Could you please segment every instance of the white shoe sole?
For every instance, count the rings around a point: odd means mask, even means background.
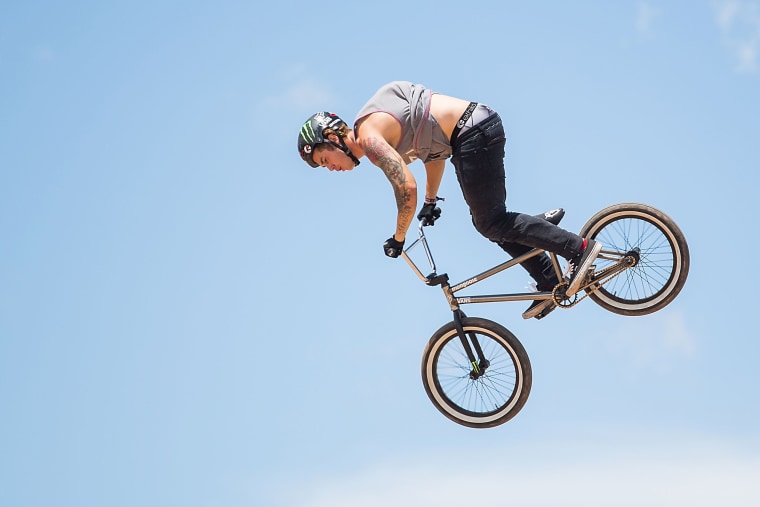
[[[549,299],[525,311],[522,315],[523,318],[527,320],[535,317],[545,311],[546,309],[551,307],[555,303]]]
[[[578,292],[582,283],[585,279],[587,273],[593,264],[602,248],[602,244],[596,240],[591,247],[591,253],[586,258],[584,262],[579,266],[577,271],[574,275],[566,292],[566,297],[571,297]]]

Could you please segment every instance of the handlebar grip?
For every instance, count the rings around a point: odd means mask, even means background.
[[[385,247],[385,254],[386,256],[395,258],[399,256],[400,255],[402,250],[395,248],[391,247],[387,247],[386,249]]]

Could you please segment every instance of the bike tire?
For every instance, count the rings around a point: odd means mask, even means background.
[[[463,426],[474,428],[487,428],[501,425],[515,416],[524,406],[529,396],[532,384],[532,372],[529,358],[523,346],[511,332],[496,322],[481,318],[464,318],[461,324],[466,335],[476,337],[490,365],[480,377],[474,380],[469,377],[472,368],[453,321],[443,326],[430,339],[423,353],[421,369],[423,385],[432,403],[447,418]]]
[[[660,310],[674,300],[684,286],[688,275],[690,262],[689,250],[684,234],[672,219],[660,210],[644,204],[634,203],[622,203],[607,207],[590,218],[581,230],[580,236],[596,239],[603,244],[602,253],[612,251],[623,254],[636,247],[640,249],[640,258],[637,264],[600,287],[586,289],[589,297],[602,307],[616,314],[631,316],[645,315]],[[600,257],[595,263],[597,271],[612,263]]]

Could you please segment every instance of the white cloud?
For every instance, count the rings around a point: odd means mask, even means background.
[[[716,20],[720,28],[724,30],[730,30],[739,10],[740,2],[735,0],[716,0],[712,2],[716,15]]]
[[[330,104],[335,102],[335,98],[328,88],[319,82],[317,78],[303,66],[295,65],[282,70],[277,77],[273,75],[272,79],[283,82],[279,93],[263,98],[259,103],[259,108],[280,110],[283,108],[300,112],[306,109],[310,111],[316,107],[326,107]]]
[[[640,318],[622,319],[617,332],[610,341],[610,347],[614,350],[630,360],[636,368],[654,368],[660,371],[668,371],[672,362],[679,362],[694,355],[697,348],[697,337],[687,329],[685,316],[679,311],[668,310]]]
[[[334,101],[331,93],[323,86],[310,79],[293,84],[284,90],[281,99],[291,106],[299,110],[308,107],[314,108],[316,104],[326,104]]]
[[[715,0],[712,2],[715,15],[716,23],[721,31],[724,42],[734,55],[737,71],[741,73],[756,73],[760,68],[758,64],[758,53],[760,49],[760,3],[756,0]]]
[[[646,2],[639,2],[637,7],[636,28],[637,31],[640,35],[647,36],[651,35],[653,28],[653,24],[660,14],[659,9]]]
[[[46,46],[40,46],[35,49],[35,58],[40,61],[50,61],[54,60],[55,56],[53,50]]]
[[[687,505],[693,507],[724,505],[739,507],[760,505],[760,456],[737,450],[741,446],[707,445],[699,437],[691,441],[675,438],[676,444],[650,442],[649,446],[611,447],[603,443],[560,448],[549,446],[543,449],[509,449],[487,448],[481,456],[475,451],[387,463],[335,477],[324,477],[282,500],[290,507],[416,507],[423,506],[452,507],[481,502],[490,505],[518,505],[522,507],[554,507],[559,506],[606,507]],[[520,456],[537,454],[537,459],[521,460]]]

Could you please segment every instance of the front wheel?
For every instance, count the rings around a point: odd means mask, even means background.
[[[481,349],[483,356],[475,366],[471,362],[453,321],[444,325],[431,337],[424,351],[421,366],[422,380],[428,396],[437,409],[445,416],[456,423],[473,428],[487,428],[502,424],[514,417],[523,407],[529,395],[532,383],[532,371],[527,353],[522,345],[511,332],[499,324],[483,318],[463,318],[462,327],[473,350]]]
[[[637,250],[639,258],[635,265],[627,269],[603,285],[586,289],[592,299],[602,307],[617,314],[634,316],[652,313],[664,307],[674,299],[683,287],[687,278],[690,260],[687,242],[682,232],[672,219],[660,211],[650,206],[636,203],[625,203],[611,206],[597,213],[583,226],[580,235],[600,241],[604,247],[596,262],[596,273],[612,264],[627,252]]]

